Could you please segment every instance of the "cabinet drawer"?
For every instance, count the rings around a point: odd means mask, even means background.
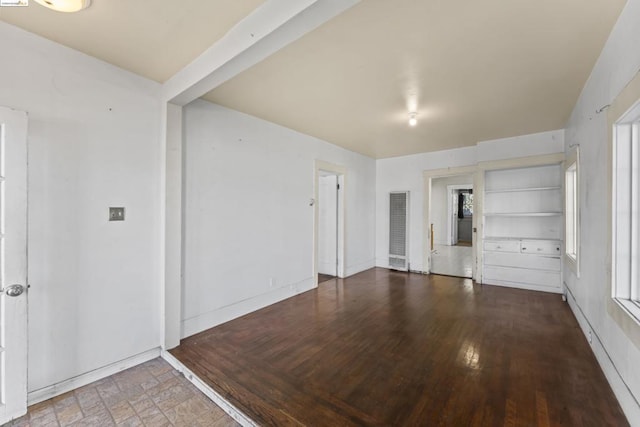
[[[484,262],[485,266],[491,266],[514,267],[526,269],[560,271],[561,267],[561,261],[559,256],[540,255],[540,256],[524,253],[512,253],[486,252],[484,255]]]
[[[561,246],[560,242],[556,241],[532,241],[523,240],[521,243],[521,252],[524,253],[536,254],[545,255],[552,255],[561,256]]]
[[[484,250],[488,251],[507,252],[520,252],[520,241],[484,241]]]
[[[517,268],[499,267],[485,267],[483,274],[484,278],[487,282],[510,282],[552,287],[556,288],[560,286],[560,272],[537,270],[530,270]]]

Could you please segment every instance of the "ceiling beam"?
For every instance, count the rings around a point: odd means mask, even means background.
[[[230,30],[226,35],[166,82],[162,89],[163,101],[183,106],[200,97],[294,41],[356,4],[361,0],[268,0]]]

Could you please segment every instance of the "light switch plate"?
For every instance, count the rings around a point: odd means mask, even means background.
[[[109,210],[109,221],[124,221],[125,217],[125,208],[123,207],[110,207]]]

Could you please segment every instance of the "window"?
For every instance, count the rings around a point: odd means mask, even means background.
[[[464,217],[472,217],[473,215],[473,195],[472,190],[467,190],[460,193],[464,196],[463,205],[463,213]]]
[[[612,288],[613,296],[636,320],[640,321],[640,254],[640,178],[639,174],[640,152],[639,128],[640,124],[640,101],[614,124],[613,133],[613,189],[612,235],[613,263]]]
[[[579,193],[578,186],[579,177],[578,168],[578,149],[568,156],[565,162],[565,259],[568,265],[575,274],[579,276],[578,260],[579,246],[579,202],[578,197]]]

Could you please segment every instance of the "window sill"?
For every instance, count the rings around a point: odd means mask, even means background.
[[[631,300],[619,298],[614,298],[615,302],[633,319],[636,324],[640,326],[640,305],[637,303]]]

